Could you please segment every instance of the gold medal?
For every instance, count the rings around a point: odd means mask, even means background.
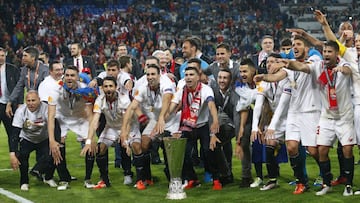
[[[293,89],[297,89],[297,83],[295,81],[291,81],[290,85]]]
[[[150,106],[150,112],[153,112],[153,106]]]

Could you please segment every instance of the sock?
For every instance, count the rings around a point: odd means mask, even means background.
[[[262,179],[263,179],[263,178],[262,163],[254,163],[255,170],[256,172],[256,176]]]
[[[136,181],[143,180],[144,180],[144,154],[142,153],[138,155],[134,155],[133,158],[133,163],[136,169],[136,179],[137,177]]]
[[[306,181],[307,183],[308,177],[306,166],[306,148],[301,145],[299,147],[299,153],[302,159],[302,163],[303,169],[302,167],[303,173]]]
[[[145,152],[144,155],[144,176],[145,180],[152,180],[151,171],[151,154],[148,150],[148,152]]]
[[[277,176],[278,170],[278,166],[276,162],[276,159],[274,155],[275,147],[270,145],[267,145],[266,148],[266,165],[268,173],[270,179],[278,177]]]
[[[331,181],[333,177],[331,173],[331,167],[330,160],[326,160],[328,161],[319,161],[319,164],[322,175],[323,174],[322,178],[323,176],[323,183],[328,186],[331,186]]]
[[[110,183],[108,175],[108,158],[107,153],[103,154],[104,155],[97,154],[96,159],[97,165],[98,165],[101,178],[106,184],[108,186],[110,186]]]
[[[345,156],[343,160],[344,166],[344,177],[346,177],[347,178],[346,185],[351,185],[351,187],[353,183],[354,169],[354,157],[349,158],[345,158]]]
[[[91,178],[91,176],[94,164],[95,158],[93,155],[88,155],[90,154],[86,153],[85,161],[86,171],[85,180],[90,180]]]
[[[344,177],[345,176],[344,171],[344,156],[342,146],[340,142],[338,142],[337,153],[338,160],[340,171],[340,177]]]
[[[292,168],[294,172],[295,177],[297,178],[299,183],[303,183],[304,184],[306,183],[306,179],[304,175],[303,166],[303,157],[300,156],[300,154],[296,154],[295,156],[290,156],[290,163]]]

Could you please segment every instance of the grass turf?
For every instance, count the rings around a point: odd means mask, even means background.
[[[289,186],[288,182],[293,179],[293,172],[288,164],[280,164],[280,170],[279,187],[275,189],[267,191],[261,191],[257,188],[238,188],[241,175],[241,166],[240,161],[235,158],[233,160],[233,171],[235,178],[235,183],[226,186],[220,191],[213,191],[211,183],[203,184],[198,188],[186,190],[187,198],[183,200],[166,200],[165,197],[168,189],[168,185],[163,172],[164,165],[152,165],[152,172],[157,180],[153,186],[149,186],[146,190],[139,191],[132,187],[123,185],[123,178],[122,169],[114,168],[114,149],[110,149],[109,153],[110,157],[109,172],[112,187],[99,190],[86,189],[83,187],[84,167],[84,158],[80,156],[80,144],[76,142],[75,136],[72,134],[68,137],[67,144],[67,153],[68,167],[72,176],[76,176],[79,180],[71,182],[71,188],[65,191],[58,191],[54,188],[49,187],[30,175],[30,190],[27,192],[20,191],[19,184],[19,171],[3,170],[0,171],[0,187],[10,191],[25,198],[37,203],[89,202],[99,202],[104,203],[119,202],[123,203],[132,202],[170,202],[197,203],[204,202],[208,203],[223,202],[314,202],[319,203],[324,202],[328,203],[333,202],[357,202],[359,198],[355,196],[349,197],[343,197],[342,194],[344,187],[340,186],[334,187],[332,192],[327,195],[319,197],[315,196],[315,191],[320,188],[311,186],[311,190],[301,195],[293,195],[294,186]],[[1,124],[0,131],[0,169],[6,169],[10,168],[6,132]],[[317,177],[319,172],[314,160],[308,157],[307,166],[310,183]],[[332,170],[335,177],[338,175],[338,165],[336,157],[335,150],[331,150]],[[355,165],[354,190],[359,189],[360,185],[360,180],[358,171],[360,166]],[[93,182],[98,182],[99,173],[95,162],[92,178]],[[6,203],[15,201],[0,194],[0,202]],[[196,170],[201,180],[203,179],[203,169],[197,168]],[[355,160],[358,161],[358,150],[354,148]],[[35,157],[33,153],[30,159],[30,164],[33,165]],[[267,174],[265,164],[263,166],[264,174]],[[57,175],[55,172],[55,180],[57,180]]]

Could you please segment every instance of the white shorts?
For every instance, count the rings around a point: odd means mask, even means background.
[[[66,137],[67,133],[71,130],[73,132],[77,135],[77,141],[81,141],[79,142],[86,140],[88,135],[89,124],[88,120],[84,118],[79,118],[60,117],[56,118],[58,119],[61,131],[61,137]]]
[[[156,120],[152,119],[150,119],[147,125],[144,130],[143,129],[142,135],[150,135],[155,127],[157,122]]]
[[[355,134],[353,121],[335,120],[330,119],[326,118],[320,118],[319,127],[319,134],[317,139],[317,143],[318,145],[327,146],[333,146],[333,145],[336,140],[337,137],[343,146],[348,145],[354,145],[357,143]]]
[[[313,147],[317,146],[316,139],[317,138],[316,134],[320,116],[320,111],[315,111],[311,112],[307,112],[295,113],[292,112],[288,113],[286,128],[285,140],[287,141],[292,140],[296,141],[301,142],[303,146],[313,146]]]
[[[357,140],[357,144],[360,145],[360,105],[355,105],[354,108],[354,127]]]
[[[115,128],[105,127],[99,138],[98,143],[104,143],[108,148],[114,145],[119,139],[119,135],[121,134],[121,130],[119,130]],[[130,132],[129,139],[129,143],[132,139],[133,140],[140,138],[141,136],[140,132],[137,126],[133,125],[132,126]]]

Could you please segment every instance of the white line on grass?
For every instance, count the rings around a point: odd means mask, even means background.
[[[24,198],[13,193],[2,188],[0,188],[0,194],[2,194],[8,197],[9,198],[14,200],[20,203],[33,203],[33,202]]]

